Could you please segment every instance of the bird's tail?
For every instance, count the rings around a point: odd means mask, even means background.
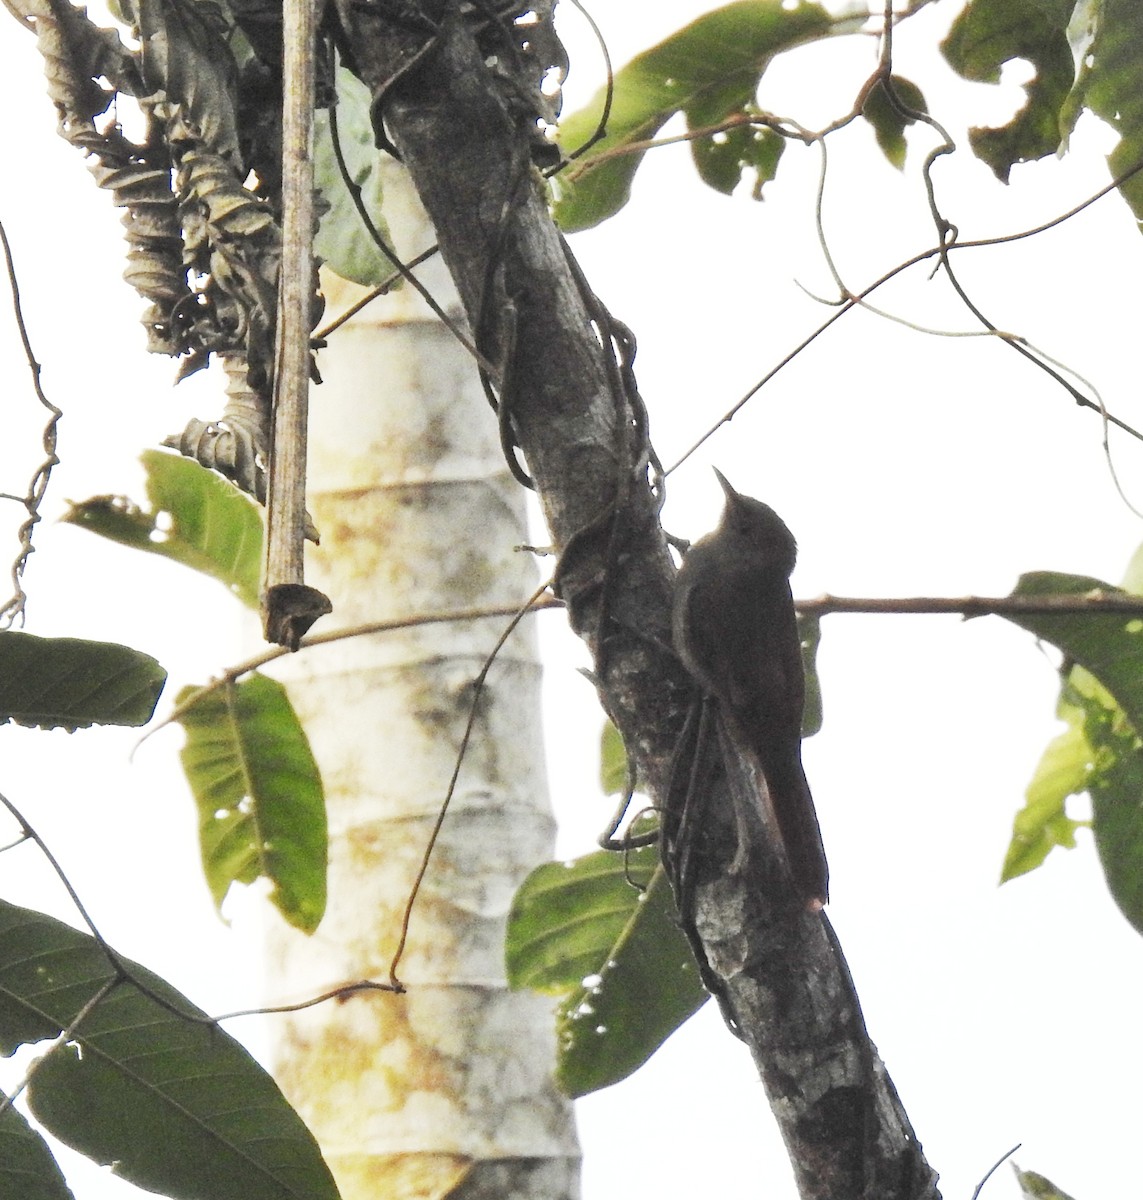
[[[828,864],[812,797],[798,752],[779,760],[763,763],[763,773],[795,887],[809,908],[818,909],[828,901]]]

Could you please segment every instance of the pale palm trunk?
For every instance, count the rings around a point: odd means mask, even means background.
[[[443,1196],[463,1182],[462,1195],[564,1200],[578,1194],[578,1150],[569,1106],[551,1084],[554,1047],[550,1002],[505,988],[502,934],[512,893],[527,871],[551,855],[553,840],[539,722],[540,673],[533,630],[524,625],[501,650],[480,700],[473,738],[414,913],[399,975],[408,993],[365,992],[275,1020],[274,1073],[317,1136],[347,1200]],[[336,611],[320,628],[517,602],[535,588],[536,567],[516,546],[527,540],[522,492],[506,471],[494,422],[469,357],[408,287],[373,304],[333,337],[319,359],[324,383],[312,389],[309,506],[323,542],[309,557],[308,581],[328,593]],[[268,936],[269,995],[296,997],[357,978],[387,979],[406,901],[452,773],[473,696],[472,682],[504,626],[503,618],[418,626],[308,650],[290,663],[289,686],[324,775],[331,825],[329,910],[315,937],[305,939],[273,921]],[[386,206],[400,249],[408,256],[432,242],[432,231],[407,189],[394,217],[395,177]],[[328,315],[342,310],[357,290],[327,281]],[[452,290],[438,262],[427,274],[434,295],[451,300]]]

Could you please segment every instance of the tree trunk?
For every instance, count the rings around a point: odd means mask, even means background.
[[[321,1143],[345,1200],[454,1195],[562,1200],[578,1195],[578,1152],[569,1106],[551,1084],[554,1049],[550,1001],[506,990],[503,963],[504,922],[514,890],[528,870],[552,856],[554,826],[548,805],[538,714],[540,673],[533,633],[526,623],[501,650],[477,704],[477,719],[449,811],[417,900],[398,973],[406,993],[363,992],[290,1015],[277,1030],[274,1073]],[[334,614],[326,628],[449,610],[515,605],[535,588],[535,566],[516,546],[527,541],[523,497],[504,467],[493,420],[466,353],[407,286],[374,303],[333,335],[319,362],[325,382],[312,390],[309,506],[323,541],[309,558],[309,580],[333,598]],[[303,938],[274,923],[269,939],[270,995],[298,997],[355,979],[388,979],[405,905],[449,783],[473,700],[473,682],[506,623],[502,618],[422,625],[311,649],[291,663],[289,686],[325,779],[331,827],[330,908],[315,937]],[[433,236],[401,169],[392,170],[385,210],[406,258],[433,242]],[[327,315],[342,311],[361,290],[327,279]],[[435,295],[448,305],[448,276],[437,263],[428,280]]]
[[[484,9],[468,24],[459,5],[422,5],[437,30],[400,28],[350,0],[338,0],[338,17],[356,70],[373,94],[378,134],[396,146],[436,227],[438,239],[484,356],[498,364],[502,428],[521,447],[561,558],[557,579],[573,624],[594,653],[600,698],[619,726],[645,786],[663,807],[669,797],[672,759],[696,688],[669,649],[673,569],[658,515],[661,497],[642,407],[629,372],[632,347],[588,290],[553,225],[530,163],[536,115],[520,108],[527,82],[505,80],[504,55],[490,55],[477,39]],[[713,985],[756,1060],[786,1141],[803,1198],[913,1200],[937,1196],[935,1180],[867,1033],[843,957],[826,918],[787,903],[779,886],[785,870],[776,834],[759,822],[739,855],[729,792],[731,769],[713,781],[703,807],[710,833],[699,850],[694,882],[682,912]]]

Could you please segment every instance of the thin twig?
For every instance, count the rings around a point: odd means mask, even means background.
[[[299,650],[342,640],[435,624],[515,616],[519,611],[519,604],[512,605],[449,610],[372,622],[307,636],[300,641]],[[217,677],[195,691],[139,739],[132,751],[132,755],[144,741],[179,719],[207,696],[230,683],[292,652],[282,647],[272,647],[226,669]],[[563,601],[553,596],[541,597],[530,604],[530,612],[564,608]]]
[[[819,135],[807,131],[791,119],[764,113],[735,113],[714,124],[687,130],[680,134],[623,143],[600,151],[567,172],[567,182],[574,182],[598,166],[610,160],[682,143],[688,143],[743,127],[769,128],[782,136],[809,144],[817,140]]]
[[[979,1197],[985,1185],[994,1173],[998,1170],[1001,1165],[1015,1154],[1021,1147],[1022,1143],[1017,1143],[996,1161],[980,1181],[974,1190],[971,1200],[978,1200]]]
[[[0,792],[0,803],[10,814],[17,823],[25,839],[34,842],[58,878],[83,922],[114,972],[112,983],[128,982],[142,994],[173,1015],[194,1023],[203,1024],[213,1024],[213,1019],[181,1008],[136,978],[131,972],[126,962],[108,943],[94,922],[62,867],[44,840],[30,824],[16,806]]]
[[[42,838],[7,797],[0,793],[0,805],[7,809],[21,830],[21,838],[6,849],[29,840],[35,844],[60,880],[77,911],[114,973],[85,1005],[60,1036],[59,1040],[65,1042],[73,1037],[76,1026],[111,990],[124,983],[129,984],[149,999],[175,1016],[195,1024],[215,1026],[222,1021],[246,1016],[263,1015],[299,1011],[331,999],[342,998],[354,993],[369,990],[403,993],[404,989],[400,984],[364,980],[342,985],[306,1000],[292,1004],[245,1009],[214,1016],[189,1012],[170,1001],[136,978],[125,961],[106,941],[83,904],[59,862]],[[32,1074],[30,1070],[19,1088],[24,1087]],[[7,1105],[0,1103],[0,1116]]]
[[[481,353],[456,320],[449,315],[428,289],[388,244],[382,236],[365,204],[361,188],[353,178],[345,159],[340,137],[336,103],[329,110],[331,142],[336,162],[342,181],[371,240],[394,268],[398,275],[413,287],[433,312],[470,356],[485,370],[494,371],[494,367]],[[426,251],[416,262],[431,256],[432,251]],[[392,282],[387,281],[380,286],[388,289]]]
[[[455,790],[477,716],[479,702],[487,676],[502,647],[524,618],[542,598],[549,585],[545,581],[523,605],[519,606],[489,654],[473,683],[469,714],[459,747],[452,775],[424,852],[421,863],[408,897],[402,920],[397,946],[390,964],[390,983],[398,990],[404,990],[396,973],[407,943],[412,913]]]
[[[333,999],[345,999],[352,995],[365,991],[379,991],[402,994],[406,991],[403,985],[369,980],[362,980],[338,986],[306,1000],[288,1004],[273,1005],[234,1011],[217,1015],[212,1020],[217,1023],[245,1017],[287,1014],[304,1010]]]
[[[70,1022],[54,1039],[54,1044],[48,1052],[35,1059],[29,1066],[23,1077],[11,1091],[0,1099],[0,1118],[11,1107],[14,1101],[30,1084],[34,1076],[50,1056],[75,1039],[79,1026],[110,993],[123,982],[120,978],[114,977],[105,981],[85,1003]]]
[[[1074,216],[1114,190],[1143,169],[1143,159],[1091,197],[1057,217],[1034,228],[1015,233],[930,247],[899,263],[884,273],[861,291],[846,298],[840,307],[789,352],[691,445],[664,473],[669,476],[704,445],[724,424],[728,424],[747,403],[781,371],[798,357],[834,324],[878,289],[913,267],[954,250],[980,249],[1004,244],[1043,232]],[[1091,408],[1111,423],[1138,440],[1143,441],[1143,433],[1101,408],[1064,381],[1063,385],[1079,406]],[[996,329],[995,334],[1007,340],[1009,336]]]
[[[369,304],[390,292],[395,285],[406,277],[401,270],[395,270],[392,274],[352,304],[344,311],[314,333],[314,341],[320,344]],[[408,271],[435,256],[439,251],[439,246],[434,244],[402,266]]]
[[[959,615],[969,619],[985,615],[1014,616],[1066,614],[1085,616],[1096,614],[1121,614],[1131,616],[1143,616],[1143,596],[1107,591],[1093,591],[1085,594],[1068,593],[1035,595],[939,597],[859,598],[825,594],[817,598],[795,601],[795,607],[800,615],[818,617],[831,614],[910,615]]]
[[[571,0],[572,4],[586,20],[595,38],[603,59],[605,71],[605,96],[602,111],[593,133],[583,144],[571,151],[563,161],[545,175],[549,178],[563,171],[568,164],[586,154],[588,150],[607,135],[607,128],[614,99],[614,70],[608,46],[601,30],[591,14],[580,0]]]
[[[23,313],[17,276],[10,245],[4,226],[0,221],[0,240],[5,260],[16,324],[32,379],[32,387],[39,403],[50,414],[42,433],[42,446],[45,457],[34,472],[23,497],[9,497],[23,503],[27,516],[18,529],[19,549],[10,569],[13,593],[0,609],[0,628],[10,628],[17,618],[23,621],[27,597],[22,585],[22,576],[29,557],[34,550],[32,539],[35,527],[41,519],[40,509],[53,469],[60,461],[57,455],[57,427],[63,411],[48,400],[41,386],[41,366],[32,349]]]

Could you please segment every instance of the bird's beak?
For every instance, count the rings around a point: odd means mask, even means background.
[[[732,486],[721,472],[715,467],[713,470],[726,496],[728,501],[733,502],[739,499],[739,494]]]

